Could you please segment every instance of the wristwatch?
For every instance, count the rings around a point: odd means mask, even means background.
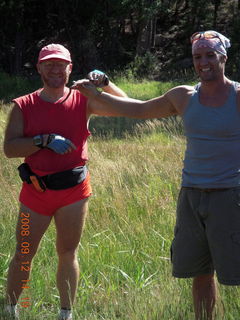
[[[41,148],[43,148],[43,139],[42,135],[37,135],[33,137],[33,142],[34,146]]]

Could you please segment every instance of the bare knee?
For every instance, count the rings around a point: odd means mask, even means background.
[[[208,274],[206,275],[202,275],[198,276],[193,279],[193,283],[192,292],[195,299],[206,299],[207,296],[211,301],[215,300],[216,292],[216,286],[214,278],[214,274]]]
[[[193,285],[198,287],[202,287],[211,286],[215,283],[214,278],[214,273],[210,273],[212,274],[207,274],[196,276],[193,280]]]

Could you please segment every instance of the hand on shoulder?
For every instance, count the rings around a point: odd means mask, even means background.
[[[100,94],[100,93],[97,89],[97,88],[90,80],[86,79],[82,79],[80,80],[74,81],[72,86],[70,87],[73,89],[79,90],[82,94],[89,98],[94,98],[95,96]]]

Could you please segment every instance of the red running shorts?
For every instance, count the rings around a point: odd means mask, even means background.
[[[79,201],[88,197],[92,194],[92,191],[90,183],[90,176],[88,172],[86,179],[81,183],[73,187],[67,189],[61,190],[50,190],[48,189],[44,192],[40,192],[36,190],[32,184],[23,183],[19,198],[19,201],[30,209],[37,213],[48,216],[53,216],[58,209],[60,208]]]

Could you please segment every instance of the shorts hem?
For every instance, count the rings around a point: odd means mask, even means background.
[[[231,280],[227,280],[221,279],[218,278],[218,282],[223,285],[230,286],[239,286],[240,284],[240,279]]]
[[[54,213],[45,212],[44,210],[44,212],[42,211],[43,212],[37,211],[34,207],[33,205],[32,207],[30,203],[30,205],[25,202],[26,201],[19,200],[21,204],[22,204],[30,209],[36,213],[42,215],[51,217],[52,215],[53,217],[56,211],[57,210],[61,208],[65,207],[69,205],[85,199],[90,197],[92,194],[91,192],[90,194],[80,198],[78,200],[74,201],[71,202],[71,200],[68,204],[68,202],[62,206],[58,208],[54,211]]]
[[[75,203],[88,198],[93,195],[92,194],[92,193],[89,194],[84,196],[79,198],[79,199],[73,201],[69,201],[69,204],[67,201],[65,205],[64,203],[64,206],[59,207],[57,210],[61,208],[63,208],[67,206]]]
[[[209,270],[211,269],[203,271],[198,272],[186,273],[182,273],[172,272],[173,277],[178,278],[193,278],[201,275],[205,275],[214,273],[214,270]]]
[[[33,205],[32,207],[30,203],[30,205],[25,202],[25,201],[20,200],[19,202],[23,205],[27,207],[33,211],[34,212],[41,215],[48,216],[52,216],[52,214],[49,214],[45,212],[40,212],[35,210],[37,209],[33,208]]]

